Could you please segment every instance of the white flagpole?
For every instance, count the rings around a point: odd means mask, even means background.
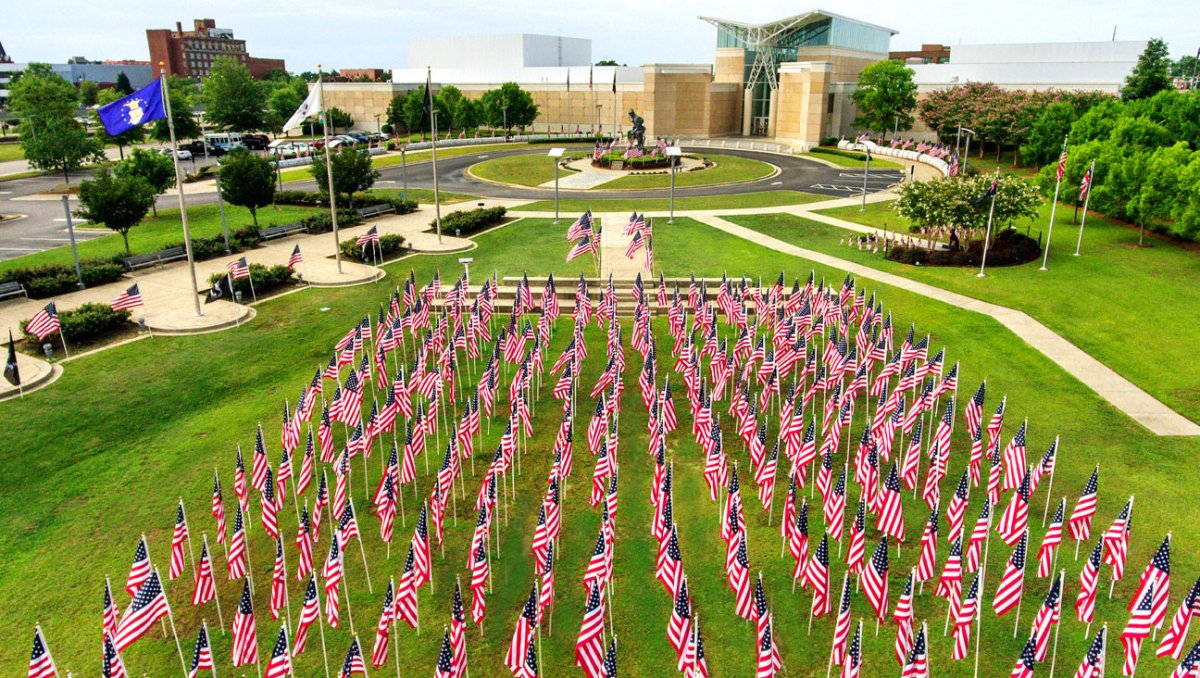
[[[1037,270],[1042,271],[1048,271],[1047,265],[1051,239],[1058,198],[1062,180],[1060,174],[1057,179],[1051,212],[1044,252],[1043,265]],[[1068,136],[1064,136],[1063,148],[1062,153],[1066,155]],[[1061,154],[1059,162],[1063,161]]]
[[[184,245],[190,271],[190,280],[193,291],[194,308],[197,316],[203,316],[196,279],[195,263],[193,255],[183,189],[183,174],[180,169],[178,159],[178,152],[167,85],[165,77],[165,63],[159,61],[160,73],[160,89],[167,121],[172,153],[172,159],[175,172],[177,193],[184,240]]]
[[[330,156],[329,119],[324,101],[323,86],[323,79],[321,73],[321,65],[317,63],[318,73],[317,85],[321,102],[324,144],[323,145],[327,177],[327,185],[329,194],[332,229],[335,241],[334,252],[338,275],[343,273],[341,262],[339,233],[333,175]]]
[[[1092,184],[1095,180],[1094,173],[1095,161],[1093,160],[1088,171],[1088,184],[1084,201],[1083,209],[1077,243],[1077,249],[1073,256],[1080,256],[1080,250],[1088,206],[1092,189]]]
[[[433,102],[432,94],[429,90],[431,86],[431,72],[427,66],[427,86],[426,96],[430,103],[431,127],[431,159],[433,176],[435,215],[435,220],[438,243],[442,244],[439,185],[437,169],[436,146],[437,135],[436,114],[436,107]]]
[[[995,175],[996,190],[993,194],[990,208],[983,246],[980,270],[976,277],[985,277],[986,258],[991,234],[996,194],[999,190],[998,184],[999,170],[998,168]]]

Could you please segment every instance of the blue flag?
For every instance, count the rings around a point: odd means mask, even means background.
[[[981,203],[988,198],[993,196],[997,193],[998,187],[998,175],[990,185],[983,195],[975,201],[975,205]]]
[[[98,108],[98,114],[107,132],[112,137],[154,120],[166,118],[161,79],[155,79],[148,85],[122,98]]]

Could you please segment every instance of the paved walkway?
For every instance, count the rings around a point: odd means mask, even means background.
[[[712,214],[689,213],[691,217],[722,231],[778,251],[850,272],[858,277],[870,279],[957,307],[992,317],[1127,415],[1158,436],[1200,436],[1200,426],[1180,415],[1024,312],[982,301],[822,253],[798,247],[728,221]]]
[[[644,278],[652,277],[651,272],[645,265],[644,250],[640,250],[632,260],[624,256],[632,240],[632,235],[622,235],[622,230],[629,220],[629,213],[599,213],[594,215],[601,218],[601,279],[607,279],[611,274],[614,278],[627,279],[634,279],[640,272]]]

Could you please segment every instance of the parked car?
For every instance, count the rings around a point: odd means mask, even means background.
[[[346,133],[346,135],[355,139],[360,143],[368,143],[372,140],[370,136],[364,133],[356,131],[351,131]]]
[[[221,149],[216,147],[201,140],[193,140],[179,147],[183,150],[186,149],[194,156],[220,156],[226,152]]]
[[[242,142],[245,147],[250,150],[265,150],[268,146],[270,141],[266,134],[244,134],[242,137]]]
[[[192,152],[185,148],[179,148],[176,152],[176,157],[180,160],[191,160],[193,156]],[[168,148],[164,148],[159,150],[159,153],[169,157],[172,151]]]

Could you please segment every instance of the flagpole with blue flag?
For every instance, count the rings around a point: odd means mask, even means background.
[[[985,277],[985,272],[986,260],[992,227],[996,197],[998,190],[999,169],[997,168],[993,181],[987,192],[985,193],[985,197],[990,193],[991,201],[981,260],[981,267],[977,277]]]
[[[184,239],[184,245],[189,267],[195,312],[198,317],[203,316],[196,277],[195,263],[193,254],[183,188],[183,174],[180,168],[179,164],[177,143],[165,77],[165,63],[160,62],[159,91],[167,123],[171,145],[171,155],[175,172],[177,193]]]

